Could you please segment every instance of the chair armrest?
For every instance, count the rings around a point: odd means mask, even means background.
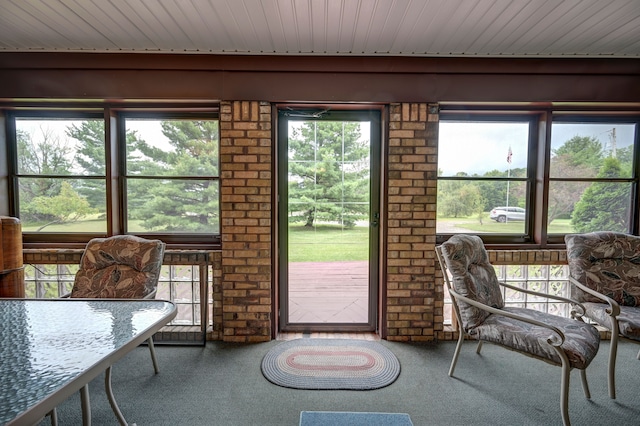
[[[542,297],[544,297],[561,301],[581,305],[578,301],[573,299],[564,297],[541,292],[537,292],[532,290],[525,289],[501,282],[499,282],[499,285],[506,287],[513,290]]]
[[[453,297],[490,313],[500,315],[528,323],[545,328],[551,331],[552,333],[547,340],[548,344],[559,347],[565,342],[565,336],[561,330],[553,326],[533,319],[528,318],[500,309],[492,307],[461,295],[450,288],[449,292]]]
[[[601,299],[604,303],[608,303],[609,307],[606,311],[610,316],[614,318],[620,315],[620,308],[618,302],[611,298],[588,287],[578,281],[574,277],[569,276],[570,283],[574,285],[583,291],[597,298]]]
[[[152,292],[147,295],[142,298],[144,299],[154,299],[156,295],[157,291],[157,289],[154,289]]]
[[[516,291],[537,296],[560,301],[572,304],[579,307],[582,312],[578,315],[583,316],[586,311],[584,305],[575,299],[549,294],[521,288],[502,282],[497,283],[502,286],[510,289]]]

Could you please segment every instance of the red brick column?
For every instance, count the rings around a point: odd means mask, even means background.
[[[397,341],[429,341],[435,339],[436,328],[442,329],[443,316],[442,312],[443,300],[442,285],[437,292],[435,284],[435,248],[436,226],[437,160],[438,109],[436,105],[404,103],[390,105],[387,206],[388,211],[386,256],[387,288],[387,339]]]
[[[270,340],[272,326],[270,321],[272,276],[271,272],[272,256],[271,244],[272,216],[271,194],[272,182],[272,155],[271,108],[269,103],[252,101],[221,102],[220,128],[221,194],[222,274],[223,340],[237,342],[258,342]]]

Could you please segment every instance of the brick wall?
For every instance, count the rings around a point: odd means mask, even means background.
[[[442,289],[438,292],[435,285],[435,258],[437,170],[437,138],[438,118],[437,107],[422,103],[416,104],[403,103],[390,105],[388,153],[387,236],[386,256],[387,260],[386,271],[387,290],[386,323],[388,340],[403,341],[423,341],[434,340],[436,329],[441,327],[443,320],[442,308],[443,302]]]
[[[253,102],[222,102],[220,119],[221,199],[221,219],[222,251],[208,253],[208,263],[212,268],[212,287],[213,315],[207,339],[240,342],[270,341],[273,325],[271,321],[273,279],[271,266],[273,261],[271,236],[276,223],[272,219],[273,157],[275,143],[272,139],[270,103]],[[388,341],[411,341],[452,340],[457,335],[443,326],[443,310],[444,300],[442,275],[435,259],[437,171],[437,145],[438,109],[436,105],[403,103],[390,105],[388,152],[387,163],[388,167],[386,200],[387,216],[385,256],[386,292],[385,323]],[[488,250],[492,264],[566,264],[566,252],[562,250]],[[25,250],[24,263],[78,263],[83,251],[45,250]],[[183,260],[198,264],[197,258]],[[176,259],[168,263],[180,264]],[[186,253],[175,253],[183,257]]]
[[[222,256],[222,293],[223,341],[254,342],[269,341],[271,337],[271,298],[272,276],[271,270],[272,258],[271,242],[272,222],[272,156],[271,109],[270,104],[256,101],[238,101],[234,102],[222,102],[220,108],[221,214]]]

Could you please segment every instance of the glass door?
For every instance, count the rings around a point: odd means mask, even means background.
[[[286,110],[279,113],[279,239],[279,328],[284,331],[306,330],[313,331],[326,331],[375,330],[378,294],[379,185],[380,143],[380,111],[338,111],[324,112]]]

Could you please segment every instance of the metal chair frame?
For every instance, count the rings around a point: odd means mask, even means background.
[[[452,378],[465,337],[477,338],[466,333],[457,300],[463,301],[492,314],[500,315],[549,329],[549,336],[546,341],[556,352],[561,360],[561,378],[560,407],[563,425],[568,426],[570,422],[568,407],[569,390],[571,366],[567,356],[561,346],[566,340],[565,334],[558,328],[545,323],[495,308],[466,297],[456,292],[453,288],[442,252],[440,245],[436,249],[436,253],[447,289],[451,297],[452,305],[457,322],[458,339],[448,374]],[[568,298],[533,291],[516,287],[499,281],[500,286],[516,291],[569,303],[578,308],[582,306],[579,302]],[[585,369],[579,369],[583,391],[586,398],[591,398]],[[580,312],[574,311],[570,312],[575,321],[582,321]],[[475,353],[479,354],[484,340],[479,339]],[[543,359],[533,354],[527,352],[526,355],[549,363],[549,359]],[[515,349],[504,346],[510,350]],[[581,311],[584,312],[584,306]]]
[[[604,304],[608,305],[605,311],[611,319],[610,347],[608,361],[608,390],[610,398],[616,399],[615,378],[615,370],[617,355],[618,341],[622,340],[635,343],[640,345],[640,341],[628,338],[620,333],[619,329],[618,318],[620,314],[620,305],[615,300],[584,285],[569,275],[569,282],[579,288],[583,291],[603,300]],[[636,357],[640,361],[640,350]]]

